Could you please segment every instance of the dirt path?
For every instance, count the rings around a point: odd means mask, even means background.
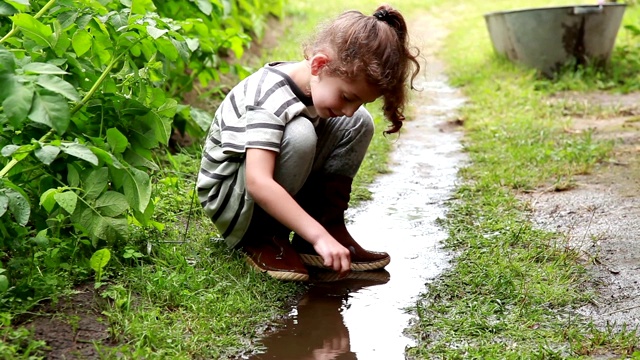
[[[628,329],[640,326],[640,288],[637,283],[640,277],[640,164],[638,157],[640,150],[640,94],[614,95],[599,93],[583,94],[564,94],[553,100],[566,101],[568,110],[579,108],[598,108],[600,113],[608,115],[592,116],[572,114],[573,126],[566,131],[592,131],[595,138],[615,140],[616,145],[609,162],[598,165],[593,173],[576,177],[576,187],[567,191],[557,192],[541,191],[521,196],[531,205],[533,221],[543,228],[564,233],[569,246],[580,249],[595,280],[588,287],[597,291],[598,299],[593,303],[580,309],[580,313],[591,317],[597,326],[615,325],[618,329],[625,323]]]

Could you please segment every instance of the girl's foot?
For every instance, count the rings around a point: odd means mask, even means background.
[[[245,244],[240,243],[240,249],[246,256],[247,262],[258,271],[265,272],[270,276],[279,280],[290,281],[309,281],[309,276],[306,268],[298,255],[291,245],[288,239],[281,239],[275,236],[270,237],[253,238]]]

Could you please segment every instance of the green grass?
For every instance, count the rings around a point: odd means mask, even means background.
[[[572,186],[574,174],[586,173],[606,157],[614,144],[596,141],[589,132],[577,135],[562,131],[569,121],[566,104],[546,101],[552,91],[600,88],[602,74],[586,69],[579,76],[567,74],[559,82],[537,78],[534,72],[493,57],[481,14],[492,10],[517,8],[525,2],[463,2],[436,13],[449,14],[452,33],[441,55],[450,65],[451,81],[470,97],[470,102],[462,111],[466,130],[465,147],[473,162],[460,173],[465,182],[458,190],[447,219],[442,222],[451,234],[446,244],[459,255],[453,268],[440,280],[430,285],[416,307],[421,322],[415,329],[420,344],[409,352],[419,358],[564,358],[609,351],[626,353],[638,340],[628,333],[598,330],[569,311],[593,297],[585,285],[589,280],[575,253],[566,248],[563,237],[534,229],[524,215],[527,209],[514,196],[514,192],[545,187],[563,189]],[[304,289],[301,285],[276,282],[249,269],[240,256],[209,238],[218,236],[197,205],[191,206],[193,179],[198,163],[196,149],[191,156],[177,156],[167,167],[167,174],[156,190],[160,221],[175,223],[161,232],[140,234],[139,249],[144,250],[146,242],[152,243],[153,255],[137,266],[124,268],[111,276],[114,283],[104,294],[114,304],[107,310],[113,335],[123,344],[115,350],[133,357],[162,358],[221,358],[252,349],[247,340],[255,340],[272,320],[286,311],[286,305]],[[294,2],[289,9],[291,16],[276,47],[263,51],[259,59],[250,60],[253,65],[275,60],[296,60],[301,58],[301,42],[313,31],[315,24],[346,9],[340,1]],[[379,174],[387,171],[388,154],[396,137],[385,138],[378,102],[369,107],[375,118],[378,131],[354,185],[353,205],[368,198],[367,185]],[[403,10],[425,10],[439,2],[398,1],[394,5]],[[374,11],[370,2],[358,1],[348,5],[366,12]],[[184,226],[187,218],[192,226],[185,239]],[[590,112],[611,110],[587,108],[572,111]]]
[[[623,32],[612,60],[615,72],[607,74],[590,69],[564,73],[556,80],[539,79],[534,72],[494,57],[482,16],[485,12],[525,7],[585,3],[573,1],[434,1],[399,0],[391,3],[410,17],[427,10],[444,18],[451,32],[440,55],[447,63],[452,84],[462,89],[470,101],[461,111],[465,132],[464,146],[472,161],[460,173],[462,182],[441,225],[449,231],[447,245],[457,256],[452,268],[441,278],[428,285],[415,309],[420,321],[412,330],[420,341],[409,353],[416,358],[474,359],[578,358],[591,354],[610,352],[630,354],[639,339],[631,333],[596,328],[570,311],[592,298],[585,269],[562,236],[537,230],[526,220],[527,207],[514,196],[516,192],[542,188],[559,189],[571,188],[575,174],[587,173],[608,156],[614,144],[595,140],[591,133],[573,134],[563,131],[573,113],[592,114],[616,111],[591,107],[569,109],[565,103],[548,101],[549,94],[563,90],[585,91],[596,89],[621,92],[633,90],[633,74],[640,74],[628,51],[638,44]],[[254,342],[304,289],[304,285],[279,282],[252,271],[237,252],[228,250],[192,195],[199,160],[199,145],[178,155],[162,157],[163,166],[153,196],[156,208],[156,229],[138,230],[127,243],[128,259],[107,265],[100,293],[107,303],[102,309],[108,318],[110,332],[117,345],[96,345],[105,359],[115,357],[157,359],[227,358],[251,350]],[[347,8],[341,0],[318,1],[290,1],[290,15],[275,48],[264,50],[257,59],[246,59],[252,66],[274,60],[299,60],[302,55],[300,44],[320,21],[327,20]],[[397,136],[385,137],[378,102],[370,106],[378,128],[366,160],[354,184],[354,204],[369,197],[366,186],[379,174],[387,171],[388,155]],[[30,341],[30,334],[2,326],[0,338],[11,342],[0,342],[0,354],[26,359],[44,344]],[[349,6],[371,14],[377,3],[361,0],[349,2]],[[638,23],[638,6],[628,8],[625,23]],[[24,350],[20,357],[13,344]]]
[[[538,77],[536,72],[495,57],[482,18],[482,13],[528,7],[572,4],[576,1],[556,1],[552,4],[544,1],[506,1],[476,2],[458,2],[446,10],[451,32],[441,56],[448,63],[452,83],[462,89],[470,101],[461,111],[465,124],[464,146],[472,161],[459,173],[464,182],[457,190],[443,225],[450,233],[445,244],[457,254],[453,267],[429,287],[415,308],[420,320],[414,329],[420,344],[409,352],[417,358],[460,359],[499,359],[584,358],[600,354],[631,355],[640,342],[634,328],[623,331],[596,328],[586,319],[575,314],[574,310],[594,297],[584,265],[562,235],[536,230],[526,217],[527,206],[516,198],[517,192],[537,189],[562,190],[572,186],[575,175],[590,173],[598,163],[607,159],[615,143],[595,139],[590,131],[579,134],[563,131],[571,122],[565,103],[549,101],[549,95],[560,90],[586,91],[590,90],[627,91],[638,84],[619,74],[638,74],[640,67],[620,59],[620,52],[625,50],[630,40],[622,38],[607,72],[590,68],[564,72],[556,79],[549,80]],[[572,110],[587,114],[610,112],[615,110],[586,107]],[[628,9],[625,22],[638,22],[638,6]]]
[[[166,166],[153,194],[156,201],[157,223],[167,225],[160,231],[141,231],[133,242],[137,244],[134,248],[144,255],[136,266],[123,266],[109,275],[112,285],[106,286],[103,295],[112,305],[104,312],[109,318],[111,335],[121,344],[115,347],[102,346],[101,350],[106,358],[120,352],[128,357],[187,359],[194,358],[228,358],[235,354],[250,352],[254,346],[249,341],[255,341],[268,326],[288,311],[288,307],[304,289],[304,285],[280,282],[253,271],[237,252],[228,250],[222,242],[210,240],[220,238],[210,221],[204,216],[197,202],[193,202],[193,186],[199,163],[199,145],[183,154],[162,159]],[[332,0],[321,4],[306,2],[295,2],[289,9],[293,18],[288,19],[276,47],[264,50],[259,57],[245,59],[253,67],[260,66],[268,61],[302,59],[301,43],[314,29],[318,22],[329,18],[340,11],[343,3]],[[354,205],[371,197],[366,187],[377,175],[387,171],[388,155],[396,136],[384,137],[381,132],[387,127],[381,116],[380,103],[375,103],[368,107],[374,116],[377,128],[371,148],[355,181],[352,201]],[[374,9],[364,1],[353,2],[349,5],[371,13]],[[152,256],[146,256],[147,244],[151,244]],[[185,224],[190,223],[190,229],[185,235]]]

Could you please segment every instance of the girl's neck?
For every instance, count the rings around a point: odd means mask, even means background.
[[[306,60],[302,60],[302,61],[285,65],[281,70],[291,77],[291,78],[296,84],[306,95],[311,96],[310,86],[311,74],[310,63]]]

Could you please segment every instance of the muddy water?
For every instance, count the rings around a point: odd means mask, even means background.
[[[445,215],[447,201],[450,197],[456,181],[456,174],[464,159],[461,152],[460,133],[455,130],[455,111],[463,102],[461,96],[446,84],[446,79],[440,75],[422,84],[423,91],[412,104],[415,108],[416,119],[405,123],[406,130],[395,143],[389,174],[381,176],[370,186],[374,199],[347,213],[349,231],[367,249],[388,251],[392,260],[385,271],[352,273],[349,278],[340,280],[331,279],[331,273],[313,273],[314,282],[307,293],[291,311],[282,329],[261,341],[265,351],[249,359],[323,359],[388,359],[405,359],[404,350],[415,342],[403,332],[415,318],[408,310],[414,305],[418,295],[425,290],[424,284],[440,274],[448,265],[450,257],[442,248],[441,242],[447,235],[435,222]]]

